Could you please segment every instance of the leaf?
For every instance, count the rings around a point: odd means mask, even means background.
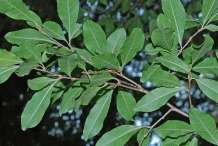
[[[192,53],[194,49],[192,48],[194,47],[189,47],[185,49],[182,53],[183,57],[185,62],[189,64],[192,62]]]
[[[61,27],[60,26],[60,25],[55,22],[51,21],[49,21],[45,22],[42,26],[42,30],[47,36],[60,40],[66,40],[63,32]]]
[[[62,22],[68,33],[68,37],[69,41],[69,43],[72,38],[74,34],[74,30],[78,16],[79,10],[79,1],[77,0],[57,0],[57,6],[58,14]]]
[[[161,47],[168,50],[171,50],[173,45],[174,39],[173,30],[169,28],[164,28],[166,29],[155,29],[152,33],[151,38],[154,45],[157,46]]]
[[[168,17],[167,19],[167,16],[163,14],[159,14],[157,20],[157,25],[159,29],[172,28],[170,27],[171,25],[171,21]]]
[[[57,82],[54,87],[53,90],[51,97],[51,104],[52,104],[56,101],[61,97],[63,96],[64,91],[66,87],[66,85],[60,80],[58,81]]]
[[[69,88],[67,92],[65,92],[62,99],[61,106],[59,113],[61,115],[71,110],[73,110],[73,109],[75,105],[75,100],[78,96],[79,97],[83,90],[83,88],[79,87],[71,87],[73,88]]]
[[[202,13],[203,26],[205,25],[210,18],[218,8],[218,1],[216,0],[203,0]]]
[[[154,48],[151,43],[147,45],[146,44],[145,50],[145,54],[152,55],[156,55],[161,52],[168,52],[169,54],[171,53],[167,50],[160,47],[158,47]]]
[[[195,137],[194,137],[189,145],[190,146],[198,146],[198,145],[197,142],[198,144],[198,139]]]
[[[74,25],[74,27],[72,33],[72,39],[75,38],[82,33],[82,29],[80,29],[81,27],[81,25],[77,23]]]
[[[143,71],[142,76],[140,79],[141,82],[144,83],[148,81],[149,81],[149,80],[151,77],[155,72],[159,72],[161,69],[160,65],[152,65],[154,66],[149,66],[149,68],[147,70]]]
[[[96,145],[97,146],[121,146],[125,144],[136,132],[142,128],[142,127],[135,126],[131,125],[123,125],[121,126],[120,126],[104,134],[98,141]]]
[[[81,100],[81,105],[88,105],[91,100],[97,93],[101,88],[102,87],[91,86],[93,87],[88,87],[82,94],[80,98]]]
[[[140,143],[144,136],[148,131],[148,129],[146,128],[144,128],[140,130],[137,135],[137,141],[140,145]],[[147,139],[144,139],[141,146],[148,146],[150,141],[151,133],[149,133],[147,137],[145,138]]]
[[[192,65],[202,57],[208,52],[211,50],[214,43],[213,39],[208,35],[203,35],[205,40],[200,49],[198,50],[195,49],[192,53]]]
[[[28,75],[31,70],[39,66],[36,60],[34,59],[32,59],[26,62],[24,62],[21,64],[20,65],[17,72],[16,73],[19,77],[23,76]]]
[[[90,138],[98,134],[101,129],[102,129],[104,120],[106,118],[109,108],[111,101],[113,90],[111,90],[101,97],[99,99],[95,105],[94,105],[89,114],[85,122],[85,125],[83,130],[83,134],[84,138],[86,141]]]
[[[15,64],[19,64],[23,62],[23,60],[22,60],[18,57],[12,53],[9,52],[4,49],[0,49],[0,66],[6,66],[4,67],[10,66]]]
[[[185,28],[186,29],[198,26],[198,25],[201,23],[197,21],[199,20],[197,20],[190,15],[186,15],[186,19]]]
[[[184,73],[188,73],[189,68],[187,64],[179,58],[175,56],[168,55],[166,56],[156,58],[156,60],[168,68],[174,71],[176,71]]]
[[[56,79],[45,77],[40,77],[33,79],[29,79],[28,82],[28,87],[33,90],[40,90],[56,80]]]
[[[29,40],[27,41],[31,41],[35,43],[49,43],[53,44],[54,42],[50,40],[50,39],[39,32],[33,29],[27,28],[28,29],[24,29],[16,31],[10,32],[5,35],[5,39],[9,42],[13,44],[21,45],[24,41]]]
[[[172,28],[174,29],[179,42],[180,46],[182,46],[182,42],[185,26],[185,18],[186,14],[183,6],[180,0],[162,0],[162,8],[165,15],[170,19]]]
[[[192,126],[196,133],[197,134],[201,136],[204,139],[209,142],[215,144],[213,145],[218,145],[218,134],[216,124],[213,118],[209,115],[199,111],[198,109],[192,108],[189,111],[189,116],[190,122]]]
[[[111,53],[104,53],[104,54],[92,57],[92,60],[91,58],[93,66],[99,69],[105,68],[115,70],[119,70],[119,66],[120,66],[118,61],[116,55]]]
[[[192,135],[192,133],[190,133],[184,136],[182,136],[175,138],[169,138],[171,137],[166,138],[163,142],[162,140],[161,146],[178,146],[187,141],[188,141],[188,140]]]
[[[125,29],[121,28],[122,29],[118,29],[111,34],[107,39],[107,51],[111,53],[113,53],[117,56],[119,55],[120,51],[120,50],[122,47],[126,39],[126,34]]]
[[[72,71],[76,68],[77,64],[77,56],[74,54],[67,56],[63,56],[62,58],[58,59],[58,65],[60,66],[61,70],[62,71],[67,74],[67,75],[71,77],[71,75]]]
[[[136,101],[133,96],[129,93],[122,91],[118,91],[117,100],[117,109],[119,113],[122,117],[128,121],[133,120],[133,116],[137,113],[132,109],[136,106]]]
[[[6,81],[11,75],[19,66],[11,66],[7,67],[0,67],[0,84]]]
[[[218,103],[218,89],[217,91],[218,82],[210,79],[196,79],[197,83],[199,87],[205,95],[209,97],[211,99]]]
[[[115,79],[111,74],[105,71],[102,71],[101,74],[95,75],[92,76],[90,80],[91,83],[90,84],[91,86],[96,85],[101,85],[108,81],[108,80]]]
[[[21,1],[23,0],[0,0],[0,13],[5,13],[8,17],[18,20],[26,20],[30,21],[35,24],[35,27],[40,27],[41,25],[41,24],[37,22],[34,18],[35,18],[34,14],[29,10],[28,11],[28,7]]]
[[[200,62],[196,65],[193,67],[193,70],[202,74],[212,74],[210,73],[218,74],[218,63],[216,59],[214,58],[208,58],[204,59],[204,60]]]
[[[158,109],[167,103],[167,101],[179,91],[180,91],[180,88],[170,88],[160,87],[162,88],[157,88],[149,92],[139,100],[135,108],[133,109],[136,111],[149,112],[154,111]]]
[[[218,26],[216,25],[211,24],[204,27],[204,29],[206,29],[210,31],[214,32],[218,31]]]
[[[137,52],[141,50],[144,44],[145,37],[144,34],[140,28],[134,28],[130,35],[125,42],[121,50],[121,55],[122,67],[123,67],[135,56]]]
[[[53,83],[53,84],[34,94],[32,98],[27,103],[21,116],[21,123],[22,129],[24,132],[27,128],[31,128],[36,126],[41,120],[46,110],[49,105],[50,101],[50,97],[52,92],[53,87],[56,82]]]
[[[189,133],[193,133],[194,131],[191,125],[188,124],[182,121],[176,120],[169,120],[165,122],[165,123],[158,127],[154,129],[154,132],[159,136],[162,138],[170,137],[171,138],[176,138],[180,136],[183,136]]]
[[[83,33],[84,39],[84,43],[88,50],[93,54],[97,53],[100,54],[101,54],[106,51],[106,37],[104,32],[100,25],[90,20],[86,20],[83,26]]]

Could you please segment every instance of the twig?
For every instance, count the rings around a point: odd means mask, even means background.
[[[190,92],[191,88],[191,80],[192,82],[191,73],[191,69],[189,69],[188,74],[188,90],[189,104],[191,109],[193,107],[192,103],[191,94],[191,90]]]
[[[167,106],[171,108],[173,111],[178,113],[186,117],[189,117],[188,114],[187,114],[175,107],[169,103],[167,103]]]

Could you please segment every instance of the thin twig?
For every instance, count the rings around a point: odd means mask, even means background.
[[[193,107],[192,103],[191,94],[191,83],[192,79],[191,74],[191,69],[189,69],[188,74],[188,90],[189,104],[191,109]]]
[[[186,117],[189,117],[188,114],[187,114],[175,107],[169,103],[167,103],[167,106],[171,108],[173,111],[178,113]]]

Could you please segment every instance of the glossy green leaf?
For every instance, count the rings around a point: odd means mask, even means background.
[[[133,109],[136,111],[149,112],[154,111],[158,109],[167,103],[167,101],[179,91],[180,91],[180,88],[170,88],[160,87],[162,88],[157,88],[149,92],[140,99],[137,104],[135,108]]]
[[[19,66],[11,66],[7,67],[0,67],[0,84],[6,81],[11,75]]]
[[[28,87],[33,90],[40,90],[56,80],[56,79],[45,77],[40,77],[33,79],[29,79],[28,82]]]
[[[198,146],[198,140],[195,136],[191,141],[189,145],[190,146]]]
[[[165,123],[158,127],[154,129],[154,132],[159,136],[162,138],[170,137],[172,138],[176,138],[180,136],[183,136],[189,133],[193,133],[194,131],[191,125],[188,124],[182,121],[176,120],[169,120],[165,122]]]
[[[88,105],[91,100],[95,95],[96,97],[97,92],[101,89],[101,87],[91,86],[93,87],[88,87],[82,94],[80,98],[81,100],[81,105]]]
[[[0,49],[0,66],[6,66],[4,67],[9,66],[16,64],[19,64],[23,62],[23,60],[22,60],[18,57],[12,53],[7,51],[4,49]]]
[[[143,71],[142,76],[140,79],[141,82],[144,83],[148,81],[149,81],[149,80],[154,73],[161,71],[161,69],[160,65],[152,65],[154,66],[149,66],[147,70]]]
[[[148,129],[144,128],[140,130],[137,135],[137,142],[140,144],[144,136],[148,131]],[[145,138],[147,139],[144,139],[141,146],[148,146],[150,141],[151,133],[149,133],[147,137]]]
[[[71,110],[73,110],[73,109],[75,105],[75,99],[82,93],[83,89],[84,88],[78,87],[72,87],[70,88],[69,88],[67,92],[65,92],[62,99],[61,106],[59,113],[61,115]]]
[[[218,74],[218,63],[216,59],[214,58],[207,58],[205,59],[201,62],[200,62],[195,66],[193,68],[194,71],[204,74],[209,74],[211,73]]]
[[[209,115],[199,111],[198,109],[192,108],[189,111],[189,116],[190,122],[192,126],[196,133],[197,134],[201,136],[204,139],[209,142],[215,144],[213,145],[218,145],[218,134],[216,124],[213,118]]]
[[[113,90],[106,93],[106,94],[99,98],[97,102],[91,110],[85,122],[85,127],[84,125],[83,133],[84,139],[87,140],[92,137],[98,134],[99,133],[103,126],[104,119],[106,118],[109,108],[111,101]]]
[[[60,26],[60,25],[55,22],[51,21],[49,21],[45,22],[42,26],[42,30],[47,36],[60,40],[66,40],[62,30]]]
[[[188,73],[189,68],[187,64],[179,58],[175,56],[173,56],[167,55],[169,56],[165,56],[156,58],[156,60],[168,68],[174,71],[176,71],[184,73]]]
[[[96,85],[101,85],[108,81],[112,79],[116,79],[109,73],[104,71],[103,70],[101,74],[93,75],[90,80],[91,83],[90,84],[91,86]]]
[[[192,135],[192,133],[188,134],[184,136],[182,136],[175,138],[167,137],[169,138],[166,138],[163,142],[162,140],[161,146],[178,146],[187,141],[188,141],[188,140]]]
[[[35,43],[45,42],[46,43],[52,43],[54,42],[50,40],[50,39],[39,32],[33,29],[27,28],[28,29],[24,29],[16,31],[10,32],[5,35],[5,39],[9,42],[13,44],[17,44],[18,45],[22,44],[25,40],[31,41]]]
[[[120,29],[118,29],[111,34],[107,39],[107,51],[111,53],[113,53],[117,56],[119,55],[120,51],[120,50],[122,47],[126,39],[126,33],[124,29],[122,28]]]
[[[198,79],[196,80],[199,87],[205,95],[209,97],[211,99],[218,103],[218,92],[217,88],[218,86],[218,82],[210,79]]]
[[[56,82],[53,83],[53,84],[34,94],[32,98],[27,103],[21,116],[21,122],[22,130],[26,130],[27,128],[31,128],[36,126],[41,120],[48,106],[49,106],[51,93],[52,93],[53,87]]]
[[[17,72],[16,73],[19,77],[27,75],[31,72],[30,71],[39,66],[36,60],[34,59],[32,59],[26,62],[21,63],[19,67]]]
[[[77,56],[74,54],[67,56],[63,56],[62,58],[58,59],[58,63],[61,69],[61,71],[62,71],[67,74],[67,75],[71,77],[71,75],[72,71],[76,68],[77,64]]]
[[[121,55],[122,67],[123,67],[135,56],[137,52],[141,50],[144,44],[145,37],[144,34],[140,28],[134,28],[130,35],[125,42],[124,45],[121,50]]]
[[[141,127],[130,125],[123,125],[121,126],[120,126],[104,134],[98,141],[96,145],[97,146],[121,146],[125,145],[125,144],[137,131],[141,129]]]
[[[124,119],[129,120],[127,121],[133,120],[133,116],[137,113],[132,109],[136,106],[136,101],[135,99],[130,93],[122,91],[119,91],[117,97],[117,109],[119,113]]]
[[[57,0],[57,6],[58,14],[62,22],[68,33],[68,37],[69,41],[69,43],[72,38],[74,34],[74,27],[75,27],[78,16],[79,10],[79,1],[77,0]]]
[[[119,63],[115,54],[109,53],[104,53],[104,54],[92,57],[92,60],[91,58],[93,66],[99,69],[105,68],[110,69],[120,70],[119,69]]]
[[[202,12],[202,16],[203,24],[204,26],[210,18],[215,12],[218,8],[218,1],[216,0],[203,0]]]
[[[155,29],[152,33],[151,38],[154,45],[161,47],[168,50],[171,50],[173,45],[174,39],[173,30],[169,28],[164,28],[166,29]]]
[[[106,51],[106,37],[104,32],[100,25],[90,20],[86,20],[83,26],[83,33],[84,39],[84,43],[88,50],[93,54],[97,53],[100,54],[101,54]]]
[[[39,27],[42,25],[36,21],[35,18],[34,14],[30,11],[26,5],[26,4],[23,3],[22,0],[0,0],[0,13],[5,13],[7,16],[17,20],[26,20],[32,22],[37,28],[37,26]]]
[[[170,19],[172,28],[174,29],[179,42],[180,46],[182,46],[183,34],[184,34],[185,24],[185,18],[186,14],[183,6],[180,0],[162,0],[162,8],[165,15]]]
[[[208,30],[214,32],[218,31],[218,26],[217,25],[209,24],[211,25],[207,25],[207,26],[203,28]]]
[[[211,50],[214,43],[213,39],[208,35],[203,35],[205,40],[200,49],[198,50],[194,49],[194,51],[192,53],[192,64],[193,64],[197,61],[207,53]]]

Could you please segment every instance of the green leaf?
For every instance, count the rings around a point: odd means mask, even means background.
[[[68,37],[69,41],[69,43],[72,38],[74,34],[74,30],[78,16],[79,10],[79,1],[77,0],[57,0],[57,4],[58,14],[62,22],[68,33]]]
[[[33,29],[32,29],[26,28],[28,29],[24,29],[16,31],[10,32],[5,35],[5,39],[9,42],[13,44],[21,45],[24,41],[29,40],[27,41],[31,41],[35,43],[51,43],[53,44],[54,42],[50,40],[50,39],[39,32]]]
[[[151,77],[155,72],[159,72],[161,69],[160,65],[152,65],[154,66],[149,66],[149,68],[147,70],[143,71],[142,76],[140,79],[141,82],[144,83],[148,81],[149,81],[149,80]]]
[[[148,131],[148,129],[146,128],[144,128],[140,130],[137,135],[137,141],[140,145],[140,143],[144,136]],[[147,137],[145,138],[147,139],[144,139],[141,146],[148,146],[150,141],[151,133],[149,133]]]
[[[132,109],[136,106],[136,101],[132,95],[130,93],[122,91],[118,91],[117,100],[117,109],[119,113],[124,119],[129,120],[127,121],[133,120],[133,116],[137,113]]]
[[[192,53],[192,65],[207,53],[211,50],[214,43],[213,39],[208,35],[203,35],[205,39],[205,40],[200,49],[198,50],[195,49]]]
[[[106,94],[99,98],[97,102],[91,110],[85,122],[85,127],[84,125],[83,134],[84,138],[86,141],[90,138],[98,134],[101,129],[102,129],[104,120],[106,118],[109,108],[111,101],[113,90],[106,93]]]
[[[162,88],[157,88],[149,92],[139,100],[134,110],[136,111],[149,112],[154,111],[158,109],[167,103],[167,101],[179,91],[180,91],[180,88],[170,88],[160,87]]]
[[[187,141],[188,141],[188,140],[192,135],[192,133],[188,134],[184,136],[176,137],[178,138],[172,138],[170,137],[166,138],[163,142],[162,140],[161,146],[179,146],[183,143]]]
[[[108,80],[115,79],[111,74],[105,71],[102,71],[101,74],[93,75],[90,80],[91,83],[90,84],[91,86],[96,85],[101,85],[108,81]]]
[[[218,1],[216,0],[203,0],[202,12],[202,16],[203,24],[204,26],[210,18],[215,12],[218,8]]]
[[[29,79],[28,81],[28,85],[30,89],[35,90],[40,90],[56,80],[56,79],[45,77],[40,77],[33,79]]]
[[[104,134],[98,141],[96,145],[97,146],[121,146],[125,145],[125,144],[137,131],[141,129],[141,127],[130,125],[123,125],[121,126],[120,126]]]
[[[180,0],[162,0],[162,8],[164,13],[171,21],[171,25],[173,29],[174,29],[179,42],[180,46],[182,46],[183,34],[184,34],[185,24],[185,18],[186,14],[183,6]]]
[[[147,45],[146,44],[145,50],[145,54],[152,55],[156,55],[160,52],[168,52],[169,54],[171,53],[167,50],[160,47],[158,47],[154,48],[151,43]]]
[[[168,55],[166,56],[156,58],[157,61],[161,63],[168,68],[174,71],[176,71],[184,73],[188,73],[189,68],[187,64],[179,58],[175,56]]]
[[[72,33],[72,39],[75,38],[82,33],[82,29],[79,28],[81,28],[81,24],[76,23],[74,26]]]
[[[196,79],[197,83],[199,87],[205,95],[209,97],[211,99],[218,103],[218,92],[217,88],[218,86],[218,82],[210,79]]]
[[[61,106],[59,113],[61,115],[71,110],[73,110],[73,109],[75,105],[75,99],[82,93],[83,89],[84,88],[78,87],[71,87],[73,88],[69,88],[67,92],[65,92],[62,99]]]
[[[51,104],[52,104],[61,97],[62,97],[63,94],[66,87],[66,86],[63,82],[59,80],[55,85],[53,89],[53,91],[51,97]]]
[[[173,30],[169,28],[164,28],[166,29],[155,29],[152,33],[151,38],[154,45],[161,47],[168,50],[171,50],[173,45],[174,39]]]
[[[84,43],[88,50],[93,54],[97,53],[100,54],[101,54],[106,51],[106,37],[104,32],[100,25],[90,20],[86,20],[83,26],[83,33],[84,39]]]
[[[120,29],[118,29],[111,34],[107,39],[107,51],[111,53],[113,53],[117,56],[119,55],[120,51],[120,50],[122,47],[126,39],[126,33],[124,29],[122,28]]]
[[[35,13],[33,14],[29,9],[28,11],[28,7],[21,1],[23,0],[0,0],[0,13],[5,13],[7,16],[17,20],[26,20],[31,22],[34,23],[35,27],[40,27],[41,25],[41,24],[37,22],[34,18],[36,18],[35,16],[36,14]]]
[[[26,62],[24,62],[21,64],[20,65],[17,72],[16,73],[19,77],[24,76],[29,74],[31,70],[39,66],[36,60],[34,59],[32,59]]]
[[[185,28],[186,29],[198,26],[198,25],[201,23],[197,21],[199,20],[197,20],[190,15],[186,15],[186,19]]]
[[[135,56],[137,52],[141,50],[144,44],[145,37],[144,34],[140,28],[134,28],[130,35],[125,42],[124,45],[121,50],[121,55],[122,67],[123,67]]]
[[[191,141],[192,142],[188,145],[191,146],[198,146],[197,142],[198,144],[198,140],[195,136]]]
[[[198,109],[192,108],[189,111],[189,116],[190,122],[192,126],[196,133],[197,134],[201,136],[204,139],[209,142],[215,144],[213,145],[218,145],[218,134],[216,124],[213,118],[209,115],[199,111]]]
[[[169,120],[165,122],[165,123],[158,127],[154,129],[154,132],[159,136],[162,138],[170,137],[172,138],[176,138],[180,136],[183,136],[189,133],[193,133],[194,131],[191,125],[188,124],[182,121],[176,120]]]
[[[91,86],[93,87],[88,87],[82,94],[80,98],[81,100],[81,105],[88,105],[91,100],[95,95],[96,97],[97,92],[101,89],[101,87]]]
[[[53,87],[56,82],[53,83],[53,84],[34,94],[32,98],[27,103],[21,116],[21,122],[22,130],[24,130],[24,132],[27,128],[31,128],[36,126],[41,120],[48,106],[49,106],[51,93],[52,93]]]
[[[18,57],[10,52],[9,52],[4,49],[0,49],[0,66],[6,66],[4,67],[9,66],[16,64],[19,64],[23,62],[23,60],[22,60]]]
[[[185,62],[189,64],[192,62],[192,53],[194,49],[192,48],[194,47],[189,47],[185,49],[182,54]]]
[[[42,21],[40,17],[34,12],[30,10],[29,10],[31,14],[31,20],[28,21],[27,19],[27,24],[31,26],[32,27],[36,28],[40,28],[42,25]]]
[[[209,24],[211,25],[207,25],[207,26],[203,28],[208,30],[214,32],[218,31],[218,26],[217,25]]]
[[[76,68],[77,64],[77,56],[74,54],[67,56],[63,56],[62,58],[58,59],[58,63],[61,69],[61,71],[62,71],[67,74],[67,75],[71,77],[71,75],[72,71]]]
[[[218,63],[216,59],[217,58],[207,58],[205,59],[193,67],[193,70],[200,73],[205,74],[212,74],[210,73],[218,74]]]
[[[11,66],[7,67],[0,67],[0,84],[6,81],[11,75],[19,66]]]
[[[92,57],[92,60],[91,58],[93,66],[99,69],[105,68],[110,69],[119,70],[119,66],[120,66],[118,61],[116,55],[111,53],[104,53],[104,54]]]
[[[163,14],[159,14],[157,20],[157,25],[159,29],[172,28],[170,27],[171,25],[171,21],[168,17],[167,19],[167,16]]]
[[[51,21],[49,21],[45,22],[42,26],[42,30],[47,36],[52,37],[59,40],[66,40],[63,32],[61,27],[60,26],[60,25],[55,22]]]

